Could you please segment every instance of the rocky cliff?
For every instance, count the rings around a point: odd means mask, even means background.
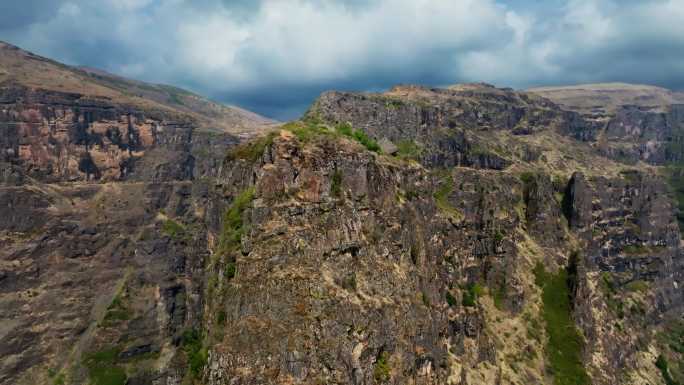
[[[232,384],[675,384],[684,381],[682,358],[683,267],[676,196],[668,173],[678,156],[623,158],[606,149],[623,144],[637,146],[644,134],[678,154],[669,144],[679,124],[675,105],[641,118],[615,110],[604,121],[532,93],[475,84],[439,89],[403,85],[381,94],[327,92],[314,102],[304,117],[249,140],[203,128],[191,114],[74,92],[44,89],[13,83],[0,86],[2,175],[0,193],[0,384]],[[599,138],[619,137],[602,146]]]

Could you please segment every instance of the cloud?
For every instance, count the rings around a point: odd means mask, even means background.
[[[174,84],[281,119],[297,117],[320,91],[331,89],[381,90],[399,82],[439,85],[468,81],[484,81],[521,88],[536,85],[607,81],[650,83],[684,89],[684,2],[677,0],[536,0],[341,0],[269,0],[257,1],[221,0],[79,0],[65,1],[33,0],[0,5],[0,38],[68,63],[93,66],[144,80]]]

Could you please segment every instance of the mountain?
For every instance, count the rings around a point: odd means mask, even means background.
[[[558,97],[479,84],[463,84],[441,89],[402,84],[382,93],[323,92],[301,119],[268,129],[248,141],[229,134],[198,129],[199,122],[186,112],[162,104],[163,91],[123,99],[94,97],[76,87],[100,87],[102,83],[73,81],[67,90],[3,83],[0,93],[0,384],[89,384],[93,385],[178,384],[675,384],[684,381],[683,358],[684,261],[677,217],[684,117],[677,102],[663,102],[657,109],[627,103],[628,95],[606,104],[599,120],[594,112],[570,107]],[[82,76],[109,76],[90,69]]]
[[[661,109],[673,104],[684,104],[684,94],[659,87],[621,83],[600,83],[598,84],[590,84],[570,86],[533,88],[528,91],[545,97],[568,109],[584,113],[603,114],[613,113],[622,106],[631,105],[656,109]]]
[[[72,67],[38,56],[6,43],[0,41],[0,85],[16,84],[30,88],[52,91],[74,93],[110,101],[114,103],[128,105],[143,109],[152,109],[180,115],[192,120],[200,128],[239,134],[250,133],[276,122],[251,112],[234,106],[228,106],[216,103],[188,91],[172,86],[153,84],[128,79],[99,70],[86,67]]]

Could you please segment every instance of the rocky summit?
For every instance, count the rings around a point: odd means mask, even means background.
[[[0,48],[0,384],[49,385],[447,384],[664,385],[684,384],[684,263],[680,231],[684,220],[684,106],[681,95],[655,87],[609,84],[514,91],[485,84],[463,84],[441,89],[402,84],[382,93],[323,92],[301,119],[281,125],[238,108],[222,106],[180,89],[128,80],[93,69],[69,67],[1,43]]]

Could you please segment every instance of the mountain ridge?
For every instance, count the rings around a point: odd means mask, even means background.
[[[107,98],[115,102],[129,104],[146,108],[161,108],[182,113],[197,121],[198,127],[241,134],[250,134],[276,123],[275,121],[238,107],[219,104],[177,87],[159,84],[153,84],[130,79],[101,70],[84,67],[73,67],[39,56],[7,43],[0,42],[0,49],[3,53],[0,57],[0,83],[9,83],[22,84],[49,90],[74,92],[96,97]]]

